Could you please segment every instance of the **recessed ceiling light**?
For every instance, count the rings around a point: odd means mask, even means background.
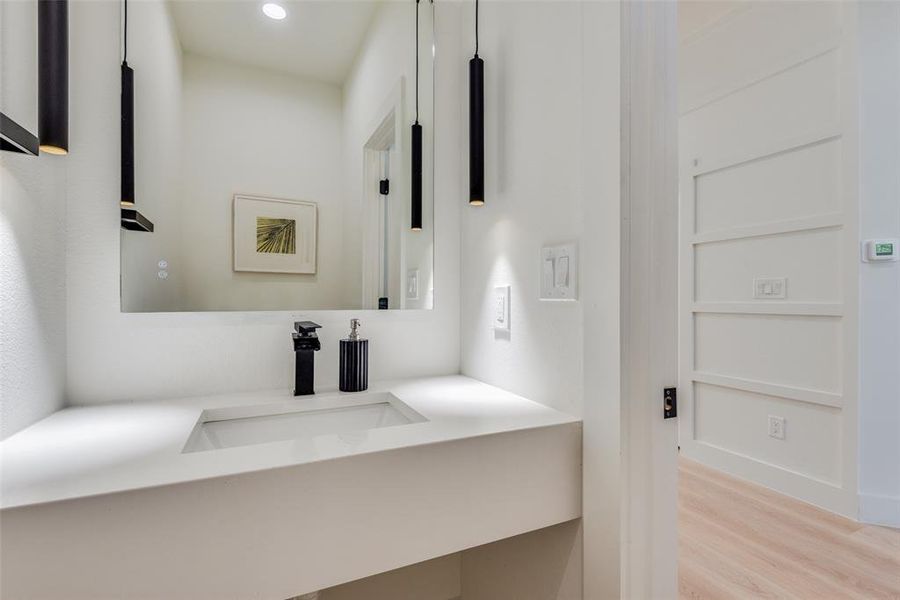
[[[263,13],[270,18],[277,20],[281,20],[285,18],[287,13],[285,9],[281,5],[274,3],[265,3],[262,8]]]

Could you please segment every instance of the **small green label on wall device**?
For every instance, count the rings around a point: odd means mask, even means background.
[[[875,245],[875,256],[891,256],[894,252],[894,243],[879,243]]]

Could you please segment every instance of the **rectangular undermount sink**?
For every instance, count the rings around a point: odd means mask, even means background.
[[[336,434],[411,424],[427,420],[390,393],[374,393],[349,396],[313,397],[274,404],[243,406],[204,410],[181,452],[186,453],[314,437],[319,435]]]

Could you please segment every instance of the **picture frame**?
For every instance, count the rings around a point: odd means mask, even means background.
[[[235,194],[233,200],[233,233],[234,271],[294,274],[316,274],[317,256],[317,204],[309,201],[291,200],[241,194]]]

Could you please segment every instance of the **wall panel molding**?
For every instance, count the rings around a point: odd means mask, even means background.
[[[850,499],[843,486],[831,482],[820,480],[805,474],[715,446],[707,443],[693,441],[682,445],[682,452],[691,459],[743,479],[765,486],[778,492],[836,513],[852,517],[856,517],[855,498]]]
[[[698,157],[694,158],[691,174],[695,177],[705,175],[751,162],[762,161],[783,154],[797,151],[807,147],[824,143],[841,138],[841,133],[838,125],[832,125],[804,135],[783,138],[757,147],[747,148],[734,153],[704,158]]]
[[[802,303],[767,301],[765,302],[695,302],[691,310],[695,313],[740,314],[791,315],[814,316],[843,316],[844,312],[843,303]]]
[[[807,403],[836,408],[841,408],[843,404],[841,394],[787,385],[769,383],[767,382],[701,371],[694,371],[691,381],[749,392],[777,397]]]
[[[832,39],[813,46],[792,56],[769,65],[750,76],[731,86],[715,90],[707,94],[702,95],[686,105],[680,115],[684,116],[691,113],[778,75],[816,59],[836,50],[839,46],[839,39]]]
[[[685,83],[680,118],[680,254],[679,263],[680,447],[686,457],[849,517],[857,517],[857,411],[858,233],[858,129],[856,4],[823,2],[763,3],[716,20],[682,41]],[[751,292],[754,278],[786,278],[786,298],[757,300]],[[787,418],[786,441],[767,437],[766,414]],[[777,31],[779,38],[755,53],[747,53],[748,43],[765,44],[768,32]]]
[[[790,220],[737,227],[702,233],[693,235],[690,240],[691,244],[696,245],[724,241],[814,230],[818,229],[841,228],[845,222],[842,213],[831,213],[823,215]]]

